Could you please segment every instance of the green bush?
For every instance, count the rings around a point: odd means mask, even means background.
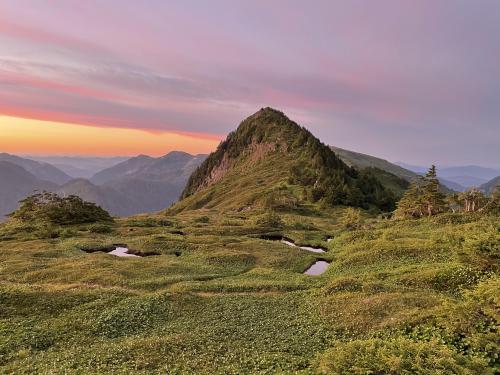
[[[333,281],[327,285],[324,289],[326,294],[331,294],[337,292],[346,292],[344,291],[352,292],[361,291],[364,285],[356,279],[352,278],[341,278]]]
[[[293,228],[297,230],[310,230],[310,231],[318,229],[312,223],[303,221],[304,222],[294,222],[292,225]]]
[[[45,225],[40,225],[35,232],[36,233],[36,237],[43,239],[54,239],[60,237],[61,231],[59,227],[49,224],[43,224]]]
[[[20,207],[8,216],[28,223],[35,222],[49,223],[57,225],[65,225],[80,224],[100,222],[112,222],[113,220],[109,213],[100,207],[93,203],[83,201],[80,197],[73,195],[63,198],[54,193],[45,192],[30,196],[21,201]]]
[[[283,221],[279,215],[274,212],[270,211],[260,216],[255,220],[255,224],[262,227],[282,228],[284,225]]]
[[[329,374],[454,374],[485,374],[487,370],[487,362],[482,359],[462,355],[437,341],[413,341],[406,338],[398,337],[389,339],[376,339],[356,340],[345,343],[341,343],[329,350],[320,357],[318,368],[320,373]]]
[[[465,247],[471,250],[486,254],[491,256],[495,258],[500,258],[500,233],[486,232],[478,233],[473,236],[468,237],[465,242]]]
[[[344,228],[348,230],[352,230],[361,229],[365,222],[361,210],[350,207],[345,210],[344,215],[340,218],[340,223]]]
[[[168,227],[173,225],[173,222],[169,220],[165,219],[160,219],[148,217],[143,219],[142,218],[132,219],[127,220],[125,223],[127,226],[142,227]]]
[[[77,235],[77,232],[73,229],[69,228],[65,228],[60,231],[59,237],[64,239],[73,237]]]
[[[193,221],[193,222],[198,223],[209,223],[210,219],[208,216],[202,216],[195,218]]]
[[[88,227],[89,232],[99,234],[108,234],[113,232],[113,228],[111,226],[103,224],[94,224]]]

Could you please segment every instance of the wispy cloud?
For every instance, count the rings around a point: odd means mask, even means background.
[[[216,1],[208,3],[189,1],[180,3],[116,1],[69,1],[55,5],[48,1],[4,0],[0,17],[0,113],[18,116],[106,127],[145,129],[156,132],[167,131],[217,138],[229,131],[245,116],[263,106],[279,107],[294,116],[326,142],[395,159],[405,159],[416,162],[468,162],[494,164],[500,157],[498,147],[490,139],[500,139],[500,48],[500,3],[490,0],[474,3],[458,0],[406,2],[387,0],[378,2],[352,1],[318,1],[311,7],[299,1],[249,2]],[[471,127],[488,138],[467,136]],[[431,144],[440,150],[429,150]]]

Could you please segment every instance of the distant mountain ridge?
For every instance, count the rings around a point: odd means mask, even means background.
[[[14,210],[18,206],[18,201],[31,194],[36,190],[45,190],[55,192],[63,196],[72,195],[77,195],[85,200],[93,202],[101,206],[112,214],[118,216],[122,216],[159,211],[173,203],[179,198],[189,176],[204,159],[205,155],[193,155],[183,152],[174,151],[164,156],[157,158],[142,155],[128,159],[95,174],[91,181],[81,178],[74,179],[49,164],[35,161],[7,154],[0,154],[6,161],[1,162],[0,199],[0,217]],[[46,181],[38,176],[48,176],[56,181]],[[30,173],[27,168],[35,173]]]
[[[36,161],[5,153],[0,153],[0,161],[4,161],[12,163],[17,165],[23,168],[27,171],[32,174],[39,179],[49,181],[58,184],[63,184],[71,180],[73,178],[59,169],[50,164]]]
[[[55,192],[59,195],[63,197],[71,195],[76,195],[86,201],[92,202],[104,208],[109,212],[116,216],[126,216],[135,211],[141,212],[141,208],[139,204],[135,202],[130,198],[124,195],[116,190],[109,187],[101,186],[96,186],[86,179],[75,179],[57,188]]]
[[[0,218],[15,210],[18,206],[18,201],[37,191],[44,191],[42,190],[52,191],[57,188],[57,184],[52,182],[39,179],[33,174],[29,172],[19,165],[6,161],[0,161]]]
[[[466,166],[438,167],[438,177],[443,184],[456,191],[464,191],[471,187],[478,187],[500,174],[500,169],[491,168],[473,165],[468,165]],[[427,168],[420,166],[412,165],[400,162],[396,162],[395,164],[419,174],[424,174]]]
[[[111,181],[118,178],[122,178],[126,176],[132,175],[139,172],[148,165],[155,159],[151,157],[144,155],[138,155],[140,156],[133,157],[117,164],[111,167],[105,169],[93,175],[90,179],[90,181],[96,184],[103,184]]]
[[[184,190],[184,198],[223,179],[231,163],[238,164],[235,148],[226,142],[213,154],[218,156],[204,163],[207,155],[193,155],[180,151],[173,151],[161,157],[153,157],[142,155],[123,160],[123,157],[102,158],[98,157],[42,157],[38,161],[0,152],[0,217],[16,208],[18,201],[36,190],[45,190],[57,192],[62,195],[74,194],[100,205],[113,214],[120,216],[159,211],[176,202]],[[247,169],[241,172],[248,174],[242,180],[251,185],[252,176],[249,171],[260,158],[275,153],[282,143],[284,151],[291,146],[285,137],[290,135],[293,143],[301,142],[309,137],[308,132],[288,119],[280,112],[268,108],[249,117],[249,121],[256,116],[273,118],[286,127],[294,123],[293,131],[289,134],[280,134],[279,129],[268,122],[255,127],[247,126],[246,131],[252,142],[243,146],[245,157],[253,155]],[[408,187],[407,182],[418,178],[419,174],[389,161],[369,155],[330,146],[336,156],[327,156],[333,160],[337,157],[346,167],[339,167],[349,174],[351,166],[365,171],[398,196]],[[477,176],[484,176],[496,173],[496,169],[474,166],[439,168],[440,181],[446,186],[459,192],[466,189],[459,184],[442,177],[459,173],[471,173]],[[85,167],[87,171],[107,165],[111,166],[97,172],[88,180],[80,178],[74,179],[66,173],[43,160],[53,160],[59,162],[69,162],[75,160]],[[283,182],[290,176],[280,175],[280,169],[292,167],[294,160],[276,161],[271,174],[266,176],[260,172],[256,174],[255,179],[263,182],[267,178],[272,180],[279,176]],[[208,174],[200,185],[193,184],[192,177],[200,173],[197,169],[203,162]],[[490,193],[498,180],[498,173],[494,179],[481,184],[481,190]],[[256,194],[248,194],[256,196],[264,192],[262,186],[255,186]],[[202,206],[217,204],[216,200],[210,199],[211,203],[195,203]],[[479,182],[482,177],[472,177],[468,183]],[[252,138],[252,131],[262,132],[257,138]],[[236,148],[241,147],[244,137],[240,137]],[[425,171],[425,167],[409,166],[414,169]],[[337,161],[330,161],[336,166],[342,165]],[[241,187],[237,194],[244,193],[245,189]],[[77,167],[66,165],[67,170]],[[228,138],[235,135],[234,131]],[[470,177],[462,176],[465,180]],[[221,196],[220,201],[226,199]]]
[[[131,157],[123,157],[119,156],[113,157],[62,156],[25,156],[25,158],[31,159],[40,162],[48,163],[58,168],[73,178],[89,178],[91,177],[100,171],[111,167],[130,158]]]
[[[483,184],[479,187],[480,190],[487,194],[491,194],[494,193],[496,188],[499,187],[500,187],[500,176],[498,176]]]
[[[166,155],[156,158],[142,155],[132,158],[100,172],[91,178],[91,182],[100,186],[113,189],[134,202],[136,206],[142,207],[142,212],[133,207],[127,211],[128,215],[143,212],[152,212],[161,210],[177,201],[191,173],[202,163],[206,156],[202,154],[194,155],[179,151],[172,151]]]

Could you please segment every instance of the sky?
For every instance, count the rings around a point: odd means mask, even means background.
[[[219,142],[245,118],[263,107],[270,106],[284,111],[291,119],[308,128],[325,143],[397,161],[419,164],[500,166],[500,0],[310,0],[197,0],[170,1],[158,0],[57,1],[53,0],[0,0],[0,152],[49,155],[161,155],[175,149],[202,154],[214,150]]]

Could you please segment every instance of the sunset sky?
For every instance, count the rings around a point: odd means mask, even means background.
[[[325,143],[398,161],[420,164],[438,163],[444,165],[473,164],[500,167],[500,1],[494,0],[344,0],[310,1],[280,0],[142,1],[110,0],[102,1],[0,0],[0,152],[24,154],[99,155],[161,155],[173,150],[184,150],[192,153],[209,152],[245,117],[268,105],[282,110],[291,118],[308,128]]]

